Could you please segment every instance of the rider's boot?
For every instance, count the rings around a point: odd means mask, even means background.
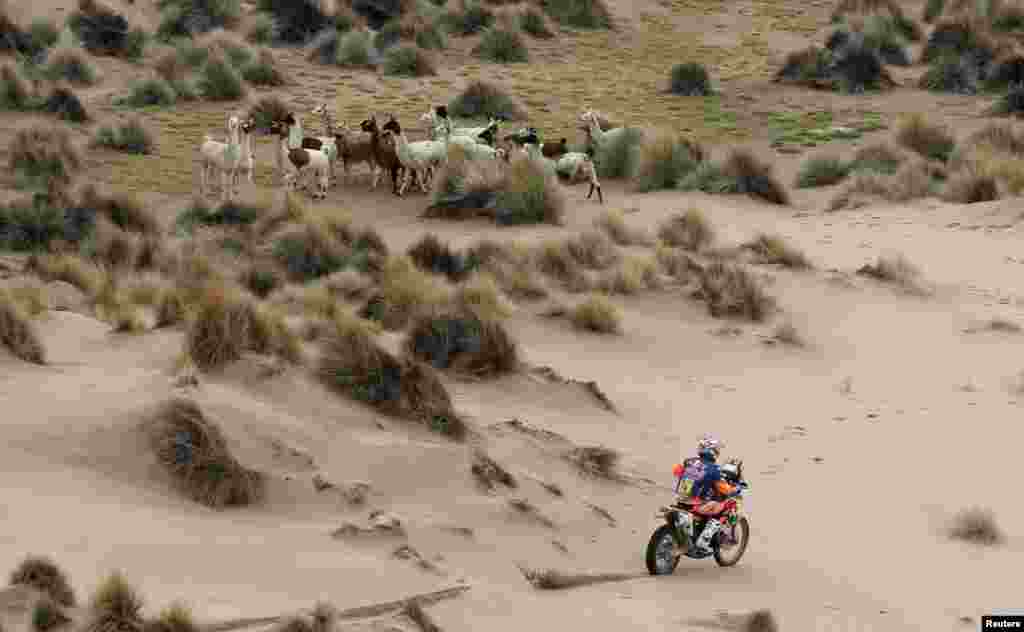
[[[695,545],[695,553],[700,554],[707,554],[711,553],[710,544],[714,536],[721,530],[722,526],[719,520],[715,519],[708,519]]]

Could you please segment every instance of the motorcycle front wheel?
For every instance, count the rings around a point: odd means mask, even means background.
[[[671,528],[667,525],[661,525],[652,534],[646,549],[646,565],[650,575],[669,575],[673,573],[681,558]]]
[[[721,535],[716,536],[716,543],[712,550],[717,564],[722,567],[730,567],[736,565],[740,560],[744,554],[748,544],[750,533],[750,529],[748,521],[745,517],[739,519],[735,527],[736,543],[723,547],[721,543]]]

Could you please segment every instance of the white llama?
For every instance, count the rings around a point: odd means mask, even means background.
[[[211,170],[215,169],[221,172],[223,200],[229,201],[234,193],[233,187],[235,178],[235,173],[241,163],[242,153],[239,135],[241,124],[239,117],[233,116],[228,119],[228,135],[227,144],[214,140],[210,134],[204,135],[204,140],[200,147],[201,161],[201,194],[205,195],[208,188],[208,181]]]
[[[419,141],[410,143],[405,135],[396,119],[392,118],[382,126],[382,131],[388,132],[394,136],[396,152],[398,158],[405,170],[403,181],[399,188],[398,195],[403,195],[415,173],[419,179],[421,190],[428,193],[427,182],[432,175],[434,168],[446,161],[447,151],[447,143],[442,141]]]

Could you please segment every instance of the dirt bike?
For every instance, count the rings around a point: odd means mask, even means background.
[[[682,556],[697,560],[713,556],[718,566],[727,567],[736,565],[744,554],[749,540],[750,530],[748,518],[743,508],[745,496],[749,493],[749,485],[742,477],[742,461],[732,461],[722,467],[723,477],[729,483],[738,487],[738,492],[722,501],[722,511],[715,516],[705,517],[693,513],[694,506],[678,495],[672,506],[660,508],[656,516],[666,522],[653,531],[646,549],[646,565],[650,575],[668,575],[674,572]],[[696,543],[707,521],[718,520],[722,528],[712,537],[709,553],[697,553]],[[679,487],[678,474],[676,491]]]

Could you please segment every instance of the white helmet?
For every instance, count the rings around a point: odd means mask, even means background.
[[[702,455],[706,454],[713,455],[716,459],[720,453],[722,446],[721,442],[715,437],[713,435],[707,434],[701,438],[698,444],[698,454]]]

